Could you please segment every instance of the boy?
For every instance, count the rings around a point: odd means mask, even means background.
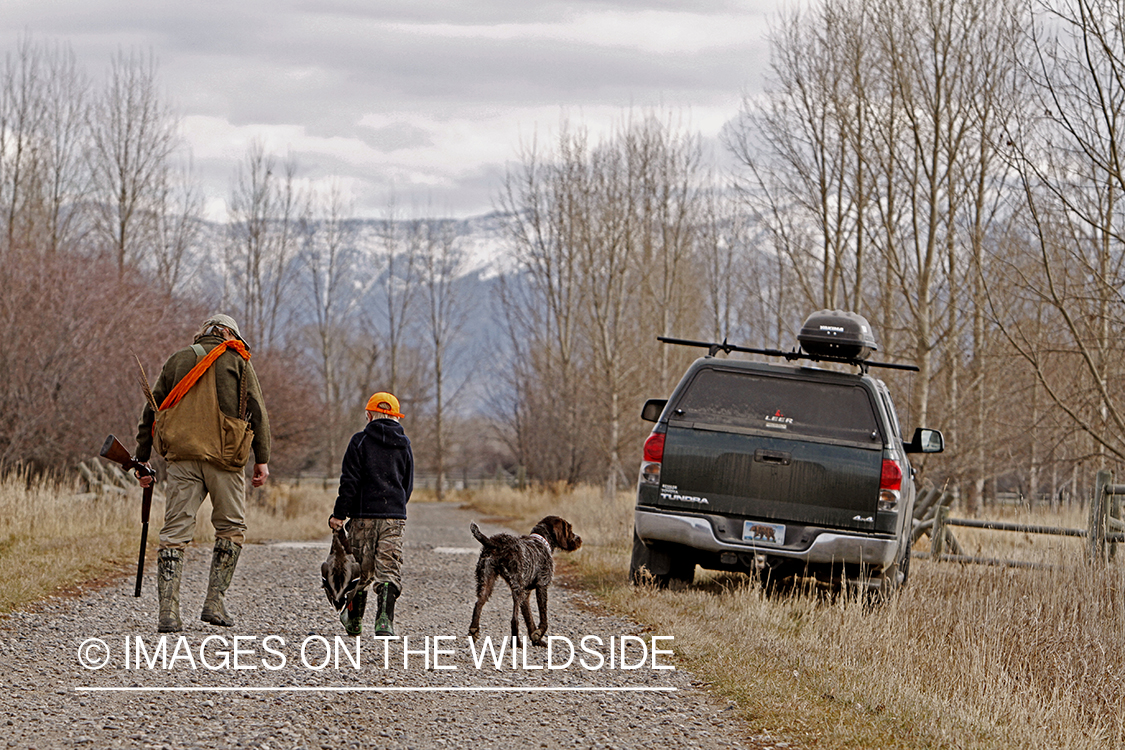
[[[406,520],[406,505],[412,492],[413,474],[413,459],[410,441],[399,422],[402,416],[397,398],[388,392],[378,392],[371,396],[366,406],[367,426],[353,436],[345,453],[338,495],[328,526],[335,531],[349,518],[348,534],[352,549],[361,570],[357,592],[339,617],[349,635],[360,635],[367,596],[367,587],[373,582],[378,604],[375,632],[376,636],[394,636],[393,622],[395,602],[401,591],[402,543]]]

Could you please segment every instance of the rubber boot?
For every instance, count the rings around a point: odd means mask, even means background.
[[[344,626],[347,633],[354,636],[362,634],[362,619],[365,612],[366,602],[368,593],[366,589],[356,593],[341,612],[340,617],[341,622]]]
[[[180,615],[180,602],[179,598],[183,567],[183,549],[160,549],[158,555],[158,572],[157,583],[159,606],[158,633],[180,632],[183,628]]]
[[[241,546],[227,539],[218,539],[215,543],[210,572],[208,589],[201,615],[201,620],[217,626],[230,627],[234,625],[234,619],[225,611],[224,596],[231,582],[239,557]]]
[[[379,583],[376,587],[376,593],[378,601],[379,609],[375,625],[375,636],[395,636],[393,624],[395,602],[399,594],[399,589],[392,583]]]

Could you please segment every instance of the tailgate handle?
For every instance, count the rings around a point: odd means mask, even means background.
[[[792,459],[791,453],[782,451],[775,451],[763,449],[759,449],[755,451],[754,460],[758,462],[787,466],[791,463]]]

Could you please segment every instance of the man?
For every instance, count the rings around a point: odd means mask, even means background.
[[[253,487],[263,487],[269,474],[270,431],[268,417],[259,382],[251,364],[249,351],[233,318],[218,313],[205,320],[192,345],[176,352],[168,359],[151,391],[146,388],[147,401],[138,427],[136,461],[148,462],[153,447],[167,459],[166,508],[158,555],[159,632],[177,632],[183,629],[179,609],[179,593],[185,549],[194,536],[196,515],[205,497],[210,495],[215,539],[208,589],[201,616],[202,621],[229,628],[235,622],[225,609],[223,598],[231,582],[246,532],[244,468],[252,448],[254,456]],[[153,481],[151,476],[140,479],[144,487]]]
[[[411,444],[399,422],[403,415],[396,397],[386,391],[371,395],[365,410],[367,422],[365,429],[353,436],[345,452],[338,495],[329,524],[332,530],[340,529],[349,517],[348,534],[353,552],[360,567],[360,580],[354,596],[339,617],[349,635],[361,634],[368,587],[373,581],[378,604],[375,632],[376,636],[394,636],[393,624],[395,603],[402,589],[401,573],[403,536],[406,522],[406,506],[412,492],[413,476],[413,460]]]

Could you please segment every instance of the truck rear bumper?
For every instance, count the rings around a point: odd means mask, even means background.
[[[711,519],[705,515],[684,515],[666,512],[652,512],[637,508],[635,512],[635,528],[639,537],[646,542],[668,542],[712,553],[753,553],[798,560],[808,563],[860,563],[888,567],[898,558],[898,539],[891,537],[866,535],[825,529],[819,532],[806,548],[796,550],[748,542],[732,543],[718,539],[714,532]]]

